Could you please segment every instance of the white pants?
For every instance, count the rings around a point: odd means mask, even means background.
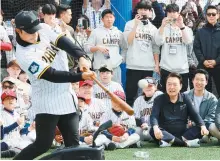
[[[116,142],[114,142],[109,139],[104,135],[103,134],[99,135],[95,141],[96,145],[99,146],[103,145],[107,146],[110,142],[112,142],[116,144],[116,148],[120,149],[123,148],[129,147],[129,146],[134,144],[138,142],[140,140],[140,136],[138,134],[134,133],[135,134],[131,134],[126,141],[120,143]]]
[[[150,128],[149,126],[147,130],[144,130],[140,127],[136,127],[135,129],[136,133],[140,136],[140,140],[143,141],[148,141],[152,140],[152,138],[149,133],[151,126]]]
[[[28,146],[28,145],[32,143],[31,141],[23,139],[24,138],[14,138],[16,139],[11,139],[6,141],[4,141],[8,144],[9,148],[14,148],[23,149]]]

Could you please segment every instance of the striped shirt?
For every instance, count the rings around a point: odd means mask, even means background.
[[[135,101],[133,106],[135,115],[135,118],[141,119],[142,124],[143,123],[148,123],[146,124],[150,125],[150,116],[151,114],[154,101],[154,100],[157,96],[162,94],[162,92],[160,91],[156,91],[150,100],[146,101],[144,96],[143,95],[138,97]]]
[[[87,108],[88,113],[92,119],[93,122],[99,122],[100,124],[100,125],[105,122],[108,121],[109,110],[100,99],[92,98],[90,104],[85,106],[86,110]]]
[[[56,44],[58,39],[61,36],[55,33],[56,32],[51,31],[49,26],[45,24],[41,24],[42,28],[38,32],[40,36],[40,40],[38,43],[30,45],[26,47],[20,46],[22,45],[17,44],[16,53],[16,57],[18,62],[22,69],[28,74],[32,87],[32,107],[34,110],[35,114],[46,113],[48,114],[61,115],[67,114],[75,112],[78,104],[78,101],[75,93],[72,89],[70,83],[53,83],[46,80],[40,79],[44,72],[50,67],[51,67],[57,70],[65,71],[69,71],[68,66],[67,53],[55,47],[53,44]]]
[[[112,106],[111,101],[111,99],[108,95],[101,87],[96,84],[95,84],[93,88],[93,93],[94,97],[102,100],[107,108],[110,110],[111,110]],[[124,92],[124,91],[122,87],[119,83],[112,81],[108,84],[106,85],[102,84],[111,92],[120,91]]]

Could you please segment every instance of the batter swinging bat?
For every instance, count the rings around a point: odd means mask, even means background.
[[[98,80],[94,77],[92,77],[92,80],[96,82],[109,96],[114,103],[118,105],[117,107],[121,108],[121,110],[125,111],[128,115],[132,115],[134,114],[134,110],[124,101],[117,96],[113,93],[111,92],[100,83],[99,80]],[[83,70],[84,72],[89,71],[85,68],[83,68]]]

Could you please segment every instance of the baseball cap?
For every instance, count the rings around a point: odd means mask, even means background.
[[[79,94],[77,95],[78,99],[81,99],[85,101],[87,99],[82,95]]]
[[[13,83],[11,84],[16,84],[16,80],[14,78],[10,77],[7,77],[3,79],[2,84],[4,84],[6,82]]]
[[[100,72],[107,71],[111,71],[112,73],[113,69],[112,66],[108,64],[105,64],[101,65],[101,67],[99,69]]]
[[[28,33],[31,34],[35,33],[36,32],[41,29],[40,25],[38,24],[40,24],[40,20],[37,15],[37,12],[35,11],[22,11],[18,13],[15,17],[15,24],[16,28],[23,30]]]
[[[113,11],[110,9],[106,9],[102,12],[101,16],[103,19],[105,15],[108,14],[112,14],[114,16],[115,15]]]
[[[114,92],[113,93],[120,98],[125,101],[126,98],[124,97],[126,97],[124,93],[124,92],[118,90]]]
[[[93,81],[91,80],[87,80],[83,81],[80,81],[79,83],[79,87],[81,87],[85,85],[88,85],[93,86]]]
[[[2,102],[5,98],[9,97],[13,97],[17,99],[17,97],[15,93],[15,91],[14,93],[11,89],[10,91],[6,91],[2,93],[1,98]]]

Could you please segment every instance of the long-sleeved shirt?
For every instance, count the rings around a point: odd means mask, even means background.
[[[180,28],[167,25],[164,29],[163,35],[161,35],[158,30],[156,37],[156,41],[158,45],[162,45],[161,56],[160,66],[161,68],[170,72],[176,72],[180,74],[188,73],[189,71],[188,61],[187,56],[187,49],[186,45],[192,43],[193,39],[193,35],[192,31],[189,27],[185,27],[184,32],[185,32],[185,36],[184,37],[182,30],[181,32]]]
[[[218,101],[215,95],[214,95],[206,90],[205,90],[202,100],[202,101],[197,112],[198,112],[205,123],[208,127],[211,123],[214,123],[215,119],[215,113]],[[192,101],[194,102],[194,89],[191,90],[184,93],[187,94]]]
[[[192,118],[193,121],[199,126],[205,125],[202,119],[198,113],[196,112],[195,108],[192,103],[192,102],[188,96],[184,94],[179,94],[178,99],[176,103],[171,102],[168,94],[163,94],[154,99],[154,102],[151,116],[150,117],[150,122],[152,127],[156,125],[157,125],[161,128],[163,128],[169,132],[173,133],[177,133],[184,132],[188,121],[188,117]]]
[[[215,60],[218,67],[220,64],[220,42],[219,44],[220,38],[220,24],[215,24],[214,26],[208,23],[202,28],[197,31],[196,34],[194,41],[194,45],[193,46],[195,54],[199,62],[199,67],[203,67],[203,64],[205,60]]]

